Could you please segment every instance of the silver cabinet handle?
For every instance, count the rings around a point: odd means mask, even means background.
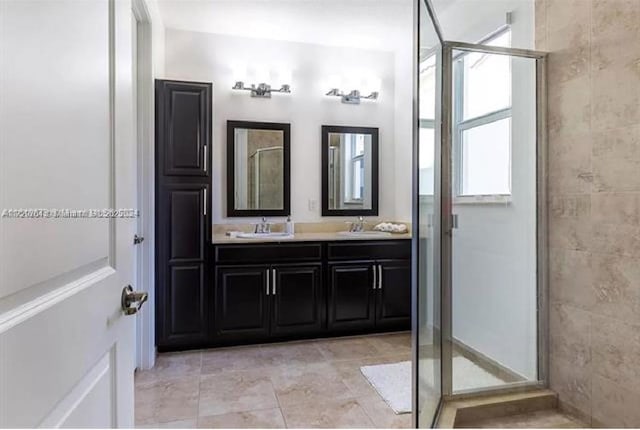
[[[207,147],[205,144],[203,148],[204,162],[204,172],[208,171],[207,170]]]
[[[272,294],[275,295],[276,295],[276,274],[276,269],[272,269]]]
[[[270,284],[269,269],[267,269],[266,272],[266,294],[267,296],[270,295]]]
[[[203,213],[205,217],[207,214],[207,192],[206,188],[204,189],[203,190],[203,204],[204,202],[203,209]]]
[[[375,290],[377,287],[377,276],[376,265],[372,265],[373,273],[373,289]]]
[[[378,266],[379,273],[378,276],[378,281],[379,283],[377,288],[381,290],[383,286],[382,279],[382,266],[380,263]]]

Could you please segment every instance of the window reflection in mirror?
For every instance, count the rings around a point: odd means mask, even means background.
[[[377,212],[377,143],[378,133],[377,129],[351,127],[323,126],[323,215],[371,215]]]

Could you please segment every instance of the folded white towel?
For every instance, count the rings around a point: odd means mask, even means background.
[[[379,231],[385,232],[400,233],[406,233],[408,230],[406,225],[402,224],[396,224],[387,222],[383,222],[378,224],[374,227],[374,230]]]

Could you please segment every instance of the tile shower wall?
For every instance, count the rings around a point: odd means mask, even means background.
[[[640,426],[640,271],[640,0],[536,0],[536,40],[538,49],[550,52],[548,72],[549,94],[549,200],[550,280],[550,387],[558,392],[563,405],[580,413],[595,426]]]

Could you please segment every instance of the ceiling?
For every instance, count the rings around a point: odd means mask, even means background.
[[[412,31],[412,16],[413,0],[158,0],[163,21],[167,28],[268,39],[300,42],[334,46],[340,46],[392,51],[402,44],[411,43]]]

